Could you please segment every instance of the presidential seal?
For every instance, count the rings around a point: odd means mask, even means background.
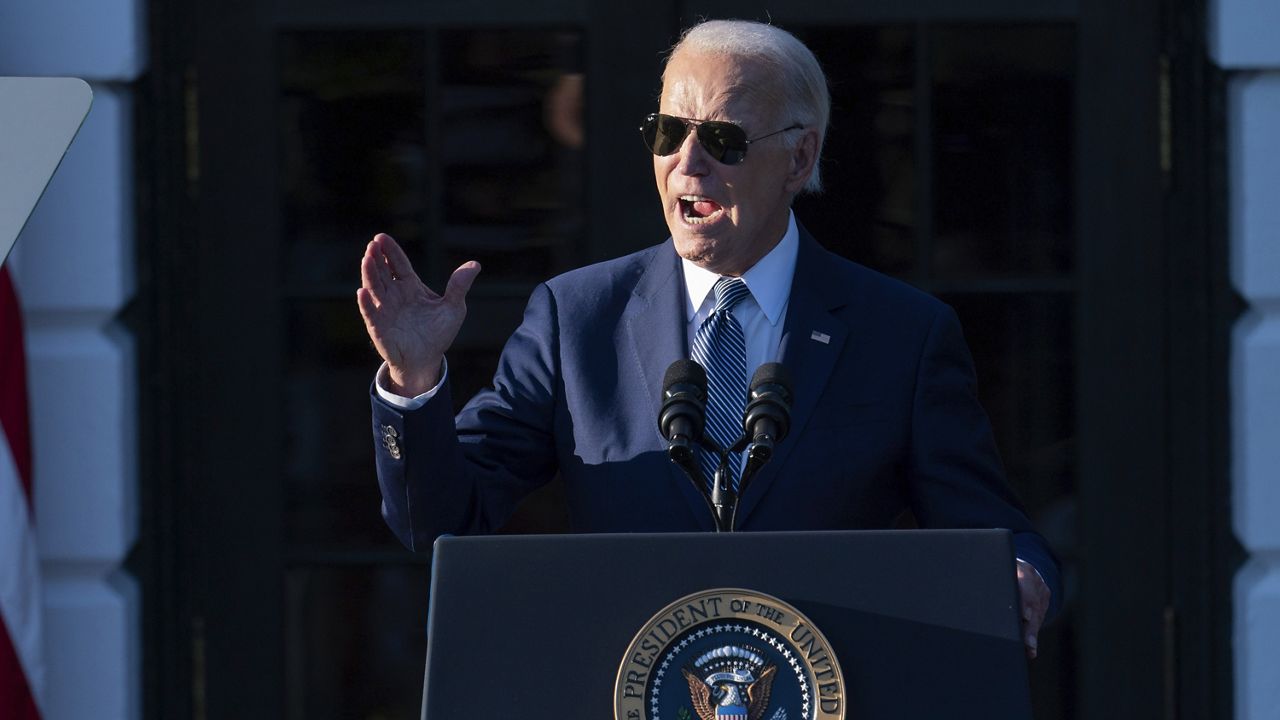
[[[636,635],[622,661],[615,687],[615,720],[841,720],[845,719],[844,685],[840,666],[827,640],[809,620],[791,606],[774,597],[748,590],[720,588],[696,593],[677,600],[656,614]]]

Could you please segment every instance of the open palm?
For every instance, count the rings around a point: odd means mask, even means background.
[[[479,264],[474,261],[465,263],[454,271],[442,295],[435,293],[417,276],[404,252],[390,236],[378,233],[368,245],[361,263],[361,288],[357,290],[357,302],[368,333],[376,350],[387,363],[393,392],[407,396],[419,394],[438,384],[442,358],[455,339],[466,314],[465,297],[480,270]]]

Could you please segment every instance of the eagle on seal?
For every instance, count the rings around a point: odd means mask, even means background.
[[[749,674],[741,678],[727,678],[718,673],[705,680],[687,669],[681,668],[689,687],[692,705],[700,720],[761,720],[768,708],[772,685],[777,669],[775,665],[770,665],[761,670],[759,678],[751,680]],[[744,683],[746,698],[742,697]]]

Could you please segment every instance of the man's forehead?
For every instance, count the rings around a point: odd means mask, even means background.
[[[742,120],[742,116],[751,105],[749,86],[742,84],[726,87],[717,92],[709,92],[707,87],[686,79],[674,80],[664,84],[662,102],[664,111],[686,117],[697,119],[714,119],[734,121]]]
[[[760,100],[762,85],[768,81],[759,62],[747,57],[689,52],[685,51],[673,56],[664,73],[661,101],[665,111],[699,119],[741,120],[743,115],[751,113]]]

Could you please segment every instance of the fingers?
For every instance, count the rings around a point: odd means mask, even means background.
[[[412,267],[403,252],[391,237],[385,234],[379,233],[368,243],[361,265],[362,286],[371,291],[377,304],[381,304],[392,289],[392,282],[413,275]],[[393,260],[389,255],[394,252],[400,260]]]
[[[367,332],[370,342],[384,361],[390,361],[389,353],[382,339],[382,332],[378,326],[379,308],[375,301],[372,293],[366,288],[361,287],[356,292],[357,304]]]
[[[383,233],[379,233],[374,238],[371,244],[384,259],[391,279],[418,279],[407,256],[393,238]]]
[[[1044,615],[1043,610],[1038,611],[1024,600],[1023,605],[1023,626],[1024,642],[1029,659],[1035,659],[1038,654],[1038,635]]]
[[[373,296],[369,299],[377,305],[381,305],[381,299],[386,296],[387,289],[386,284],[391,280],[385,268],[385,264],[377,254],[372,241],[367,247],[360,266],[362,289]]]
[[[411,261],[391,236],[379,232],[368,245],[361,266],[362,285],[373,293],[375,303],[380,307],[385,296],[394,289],[392,282],[409,281],[408,286],[419,286],[432,298],[440,297],[423,284],[413,268]],[[477,261],[469,261],[455,270],[446,289],[447,300],[461,303],[481,268]]]
[[[461,304],[465,301],[465,297],[481,270],[480,264],[475,261],[468,261],[460,266],[452,273],[446,288],[444,298],[446,302]]]
[[[378,309],[372,294],[368,289],[362,287],[356,291],[357,302],[361,315],[364,320],[367,329],[371,332],[375,325],[373,317]]]
[[[1024,641],[1028,658],[1033,659],[1038,655],[1038,636],[1050,602],[1050,591],[1034,567],[1022,560],[1017,560],[1017,576],[1020,599]]]

